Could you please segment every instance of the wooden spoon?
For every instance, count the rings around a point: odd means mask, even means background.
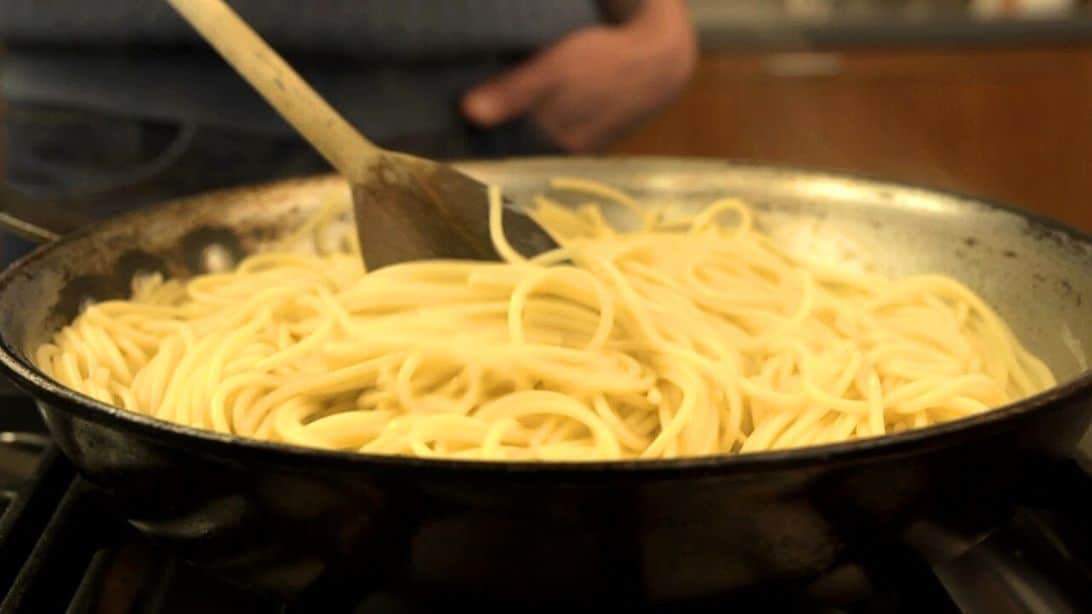
[[[448,165],[382,149],[365,138],[320,96],[222,0],[167,0],[217,51],[239,73],[347,179],[351,185],[356,224],[364,261],[370,270],[404,261],[433,258],[499,260],[489,233],[487,186]],[[510,244],[523,255],[532,256],[557,247],[552,237],[528,216],[507,206],[503,218],[503,227]]]

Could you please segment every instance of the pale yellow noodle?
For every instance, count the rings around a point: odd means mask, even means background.
[[[550,185],[568,196],[586,197],[640,216],[640,231],[612,229],[596,202],[569,209],[543,194],[534,213],[562,247],[529,259],[515,251],[504,236],[500,190],[492,187],[489,223],[494,245],[505,262],[433,261],[405,263],[364,275],[352,230],[338,234],[336,220],[347,218],[348,204],[332,199],[278,251],[251,255],[231,271],[174,281],[153,274],[134,279],[132,297],[93,305],[32,354],[38,367],[65,386],[128,410],[215,431],[327,449],[488,460],[599,460],[725,454],[804,446],[874,436],[972,415],[1051,387],[1055,378],[981,298],[952,278],[932,274],[895,279],[806,262],[758,232],[750,209],[736,198],[719,199],[694,215],[670,215],[666,207],[644,205],[619,190],[586,179],[558,177]]]

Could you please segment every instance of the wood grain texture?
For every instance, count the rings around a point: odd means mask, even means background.
[[[1092,231],[1092,46],[1025,49],[884,50],[827,51],[803,54],[708,55],[702,59],[694,82],[671,108],[614,148],[619,153],[711,156],[839,170],[953,190],[1024,206]]]

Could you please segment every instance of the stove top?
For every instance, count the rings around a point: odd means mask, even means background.
[[[435,611],[427,596],[393,590],[360,594],[356,587],[318,586],[292,605],[234,586],[188,564],[140,535],[114,512],[107,497],[78,477],[69,462],[51,444],[29,398],[1,397],[0,412],[0,614],[58,612],[73,614],[239,612],[295,614],[305,612],[381,614]],[[1060,465],[1008,524],[956,559],[932,566],[908,549],[892,548],[864,555],[809,582],[758,588],[716,602],[673,605],[671,612],[747,611],[758,610],[858,614],[987,612],[991,614],[1084,612],[1092,606],[1092,474],[1075,462]]]

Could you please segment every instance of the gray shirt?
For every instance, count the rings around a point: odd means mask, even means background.
[[[292,62],[313,85],[365,132],[377,138],[450,130],[461,124],[456,105],[462,92],[510,65],[513,61],[601,19],[595,0],[314,0],[303,2],[268,0],[232,0],[231,5]],[[0,95],[12,101],[82,107],[150,117],[226,125],[261,132],[288,132],[283,122],[199,40],[187,24],[160,0],[0,0],[0,41],[8,50],[0,72]]]

